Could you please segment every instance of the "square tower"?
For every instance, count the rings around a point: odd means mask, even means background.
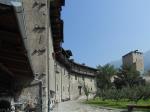
[[[134,50],[136,51],[132,51],[122,57],[123,65],[124,66],[125,65],[130,66],[134,66],[135,70],[139,71],[142,75],[144,72],[144,62],[143,53],[138,51],[139,50]]]

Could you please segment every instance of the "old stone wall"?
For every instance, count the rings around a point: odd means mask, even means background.
[[[144,73],[144,59],[143,54],[139,54],[135,53],[134,55],[133,53],[133,63],[137,64],[136,65],[136,70],[142,72],[140,73]]]
[[[48,111],[49,108],[48,103],[49,105],[50,95],[50,90],[54,91],[54,81],[52,80],[54,76],[54,62],[52,57],[53,47],[52,39],[49,24],[49,7],[48,0],[22,0],[23,16],[24,14],[23,22],[24,26],[22,25],[24,28],[24,33],[25,35],[23,36],[25,44],[27,50],[27,54],[29,57],[32,69],[35,75],[35,79],[38,80],[40,80],[42,84],[41,91],[42,95],[38,97],[41,97],[42,101],[42,111],[44,112]],[[30,100],[30,97],[25,93],[30,93],[31,96],[35,94],[32,92],[34,89],[27,88],[21,93],[21,97],[24,96],[28,97],[27,99]]]
[[[133,51],[129,53],[122,57],[123,65],[126,65],[135,67],[135,70],[139,71],[142,75],[144,72],[144,60],[143,53],[137,51]]]
[[[96,84],[95,77],[86,77],[85,80],[85,85],[88,86],[88,87],[90,91],[90,92],[95,93],[96,91]]]
[[[17,94],[15,101],[19,107],[23,110],[28,106],[28,104],[32,106],[32,108],[37,110],[39,112],[48,112],[50,107],[53,107],[49,104],[54,102],[54,100],[58,102],[65,101],[70,99],[72,100],[78,98],[79,96],[84,94],[83,89],[83,85],[87,85],[90,89],[92,91],[94,91],[95,86],[94,81],[94,76],[88,76],[93,74],[91,70],[85,67],[85,68],[77,65],[73,66],[71,66],[71,68],[66,67],[66,64],[62,63],[61,63],[54,59],[56,57],[52,54],[54,54],[53,41],[51,33],[51,27],[52,27],[49,22],[50,17],[49,12],[50,8],[49,10],[50,1],[48,0],[21,0],[21,5],[22,6],[17,9],[16,8],[17,14],[17,18],[20,29],[21,35],[23,39],[23,43],[25,44],[26,51],[24,51],[27,56],[28,56],[34,76],[34,80],[31,83],[31,84],[24,88],[21,92]],[[71,72],[73,68],[74,70],[75,68],[75,72]],[[69,62],[67,64],[71,64]],[[69,61],[68,59],[66,60]]]
[[[52,55],[54,51],[53,50],[53,45],[51,36],[49,36],[49,76],[50,84],[49,82],[50,89],[51,91],[55,91],[55,74],[54,69],[55,71],[54,66],[54,59]],[[50,33],[51,35],[51,32]]]
[[[81,88],[81,95],[84,95],[84,90],[83,89],[84,85],[88,87],[88,88],[91,93],[95,93],[96,92],[96,88],[95,77],[92,77],[80,75],[76,73],[71,73],[70,83],[71,81],[70,86],[71,87],[70,90],[71,99],[75,99],[79,97],[80,95],[80,86]]]
[[[84,95],[84,91],[83,89],[84,85],[86,85],[91,93],[95,93],[96,90],[95,77],[77,73],[73,72],[75,73],[69,71],[69,69],[68,69],[62,64],[56,61],[55,66],[55,78],[56,88],[55,86],[56,94],[56,102],[59,102],[67,100],[74,100],[78,98],[79,96]],[[87,72],[89,71],[86,71],[86,68],[83,70]]]
[[[75,76],[77,75],[73,73],[71,73],[70,78],[70,96],[71,100],[77,99],[80,95],[79,90],[79,86],[84,85],[80,83],[83,82],[79,80],[79,76]],[[81,92],[82,93],[83,93],[82,89]],[[82,80],[82,79],[81,78],[81,80]]]
[[[37,82],[33,82],[32,84],[25,88],[23,90],[18,100],[19,104],[20,102],[19,109],[23,111],[27,110],[27,106],[29,105],[32,106],[33,109],[34,107],[37,112],[41,112],[42,110],[42,90],[41,92],[42,88],[42,82],[38,81]]]
[[[69,73],[67,69],[61,64],[60,63],[56,62],[55,67],[55,74],[56,78],[55,76],[56,80],[55,79],[56,82],[56,101],[59,102],[69,99]]]
[[[61,102],[61,86],[62,80],[61,82],[62,69],[60,65],[59,67],[57,63],[55,63],[55,88],[56,96],[55,96],[56,98],[56,102]]]

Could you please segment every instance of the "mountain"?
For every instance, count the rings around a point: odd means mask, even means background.
[[[114,65],[115,68],[120,68],[120,67],[122,64],[122,60],[121,59],[119,60],[113,61],[108,64]]]
[[[144,66],[146,71],[149,70],[150,70],[150,50],[145,53],[144,54]]]
[[[144,53],[144,65],[145,71],[150,70],[150,50]],[[113,61],[108,64],[114,65],[115,68],[119,68],[122,64],[122,59],[118,59],[120,60]]]

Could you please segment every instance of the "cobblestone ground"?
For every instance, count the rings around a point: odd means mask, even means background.
[[[85,104],[83,104],[77,101],[66,101],[68,102],[64,102],[57,104],[52,112],[124,112],[126,111],[115,109],[110,109],[102,107],[98,107]]]

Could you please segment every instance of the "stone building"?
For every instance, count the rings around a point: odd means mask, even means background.
[[[54,74],[53,81],[55,81],[52,85],[56,86],[55,87],[55,91],[53,91],[53,100],[55,100],[51,102],[59,102],[68,100],[72,100],[80,96],[81,95],[83,95],[83,88],[84,84],[88,86],[92,92],[94,92],[96,91],[95,78],[97,70],[93,68],[82,65],[71,61],[70,58],[72,56],[72,52],[69,50],[64,50],[62,47],[63,41],[64,43],[63,28],[64,23],[63,20],[61,18],[61,6],[64,6],[65,2],[64,0],[61,0],[56,4],[55,0],[53,0],[52,2],[51,0],[50,14],[50,18],[51,28],[53,40],[54,50],[53,57],[55,61],[54,64],[55,73]]]
[[[71,95],[71,99],[74,99],[79,96],[84,94],[84,89],[83,91],[84,85],[88,87],[88,88],[91,93],[95,93],[96,91],[96,85],[95,78],[97,71],[97,69],[91,67],[85,66],[87,65],[80,64],[73,62],[71,64],[72,68],[71,69],[71,79],[70,77],[71,82],[70,89],[71,87],[70,93]]]
[[[61,9],[65,4],[65,0],[0,0],[0,59],[0,109],[9,109],[13,106],[20,110],[31,109],[38,112],[49,112],[55,102],[59,102],[68,100],[72,100],[78,97],[83,94],[83,86],[87,85],[92,93],[96,91],[95,81],[96,69],[80,64],[74,62],[70,60],[70,56],[72,56],[71,50],[64,50],[62,47],[62,43],[64,42],[63,35],[63,20],[61,20]]]
[[[122,57],[123,65],[133,66],[135,69],[136,70],[140,72],[142,75],[144,72],[144,62],[143,53],[142,53],[137,50],[133,51],[132,51]]]
[[[55,68],[55,75],[56,79],[55,86],[56,98],[56,102],[59,102],[69,100],[73,100],[77,98],[82,95],[84,95],[84,91],[83,89],[86,85],[91,93],[95,93],[96,91],[96,87],[95,78],[97,71],[97,69],[80,64],[77,63],[69,59],[71,53],[69,53],[64,50],[61,50],[63,51],[58,54],[60,55],[56,55]]]
[[[46,0],[0,0],[0,36],[1,34],[0,41],[0,98],[0,109],[10,109],[10,106],[13,105],[20,110],[24,110],[30,104],[30,108],[41,112],[41,111],[45,112],[50,110],[50,103],[49,98],[50,100],[50,90],[54,88],[50,86],[50,79],[52,79],[53,75],[54,68],[49,66],[53,64],[52,56],[53,48],[51,33],[51,30],[49,21],[50,1]]]

